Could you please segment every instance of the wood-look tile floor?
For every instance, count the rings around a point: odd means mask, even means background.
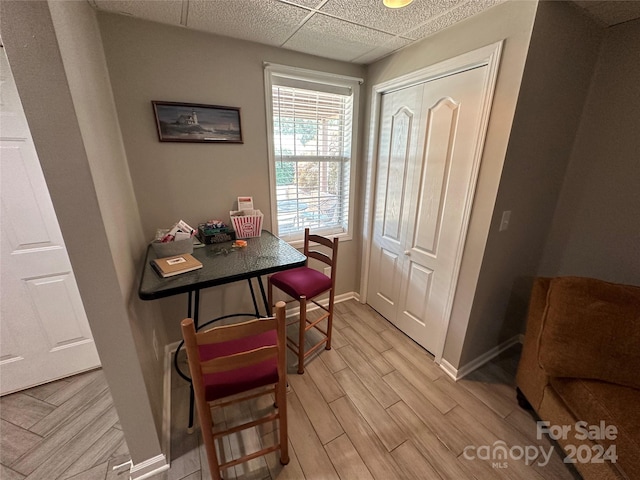
[[[228,469],[223,474],[225,479],[329,480],[454,479],[574,479],[577,475],[569,470],[555,449],[548,464],[540,466],[541,457],[530,463],[509,458],[500,468],[489,460],[466,459],[464,453],[467,446],[492,448],[501,440],[508,448],[534,446],[548,452],[551,445],[547,439],[537,440],[535,420],[517,405],[514,380],[521,346],[513,347],[464,379],[454,383],[433,361],[432,357],[369,307],[352,300],[336,305],[332,351],[323,350],[306,364],[304,375],[296,375],[295,357],[288,351],[289,367],[288,418],[291,462],[285,467],[280,465],[277,452]],[[186,431],[188,404],[188,385],[174,375],[172,391],[171,469],[161,475],[161,480],[210,480],[210,476],[199,430],[190,435]],[[231,458],[275,442],[277,426],[270,425],[224,438],[224,457]],[[214,421],[228,425],[237,424],[259,415],[271,406],[272,399],[248,401],[245,406],[214,410]]]
[[[0,401],[0,479],[5,480],[113,480],[127,478],[128,466],[114,470],[114,467],[129,461],[128,448],[123,435],[102,370],[89,372],[2,397]]]
[[[464,459],[465,447],[490,447],[503,440],[508,447],[543,446],[547,452],[549,441],[536,439],[535,420],[516,405],[514,379],[520,351],[517,345],[464,379],[454,382],[433,363],[433,358],[372,309],[353,300],[336,305],[332,348],[308,360],[304,375],[296,375],[295,358],[290,353],[288,406],[290,462],[286,467],[280,466],[277,452],[227,470],[224,479],[330,480],[451,479],[575,479],[556,452],[545,467],[509,459],[505,468],[494,468],[490,461]],[[128,478],[128,467],[113,469],[131,459],[102,372],[97,370],[0,398],[0,479],[5,480],[119,480]],[[187,434],[188,386],[174,374],[172,380],[171,469],[157,476],[157,480],[210,480],[200,430]],[[277,428],[274,424],[225,438],[223,445],[225,455],[230,458],[274,442]],[[270,408],[272,401],[265,398],[214,413],[219,424],[239,423]]]

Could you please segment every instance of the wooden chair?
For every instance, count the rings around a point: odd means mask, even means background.
[[[299,333],[297,341],[287,337],[287,346],[298,356],[298,374],[304,374],[304,359],[324,344],[326,350],[331,349],[331,337],[334,305],[335,283],[337,267],[338,238],[331,240],[322,236],[310,234],[309,229],[305,228],[304,253],[307,257],[307,262],[306,266],[273,274],[269,279],[268,290],[268,305],[273,306],[273,287],[280,289],[292,298],[288,303],[295,301],[299,302],[300,309],[299,326]],[[322,339],[305,351],[305,333],[312,328],[316,329],[323,335]],[[317,319],[310,322],[307,318],[307,303],[310,301],[326,312]],[[330,277],[308,266],[309,257],[318,260],[332,269]],[[314,242],[326,247],[331,251],[330,255],[310,249],[310,242]],[[329,291],[329,301],[327,308],[314,299],[320,295]],[[327,327],[324,331],[319,324],[327,318]],[[288,325],[299,322],[297,320]]]
[[[216,480],[222,480],[219,471],[280,449],[280,463],[285,465],[289,462],[287,432],[286,371],[286,333],[285,302],[278,302],[275,317],[252,320],[237,324],[217,327],[197,333],[192,319],[184,319],[181,324],[195,396],[195,402],[212,478]],[[279,443],[236,459],[220,464],[216,452],[215,439],[274,420],[279,422]],[[211,408],[227,405],[275,392],[277,411],[259,419],[218,432],[213,431]]]

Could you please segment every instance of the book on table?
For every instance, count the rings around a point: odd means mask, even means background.
[[[203,267],[202,263],[190,254],[182,254],[151,260],[152,265],[160,275],[164,278],[189,272]]]

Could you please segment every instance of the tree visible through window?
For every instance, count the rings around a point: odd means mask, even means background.
[[[357,90],[357,82],[350,80],[347,86],[321,83],[316,79],[295,79],[270,72],[269,79],[271,86],[270,110],[272,114],[272,158],[275,176],[274,191],[277,232],[285,239],[294,240],[301,237],[305,227],[311,228],[314,232],[328,234],[350,233],[350,200],[352,165],[354,153],[353,129],[354,99],[354,83]]]

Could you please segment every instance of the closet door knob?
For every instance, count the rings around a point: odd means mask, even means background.
[[[405,255],[410,256],[411,252],[410,250],[405,250],[404,253]]]

